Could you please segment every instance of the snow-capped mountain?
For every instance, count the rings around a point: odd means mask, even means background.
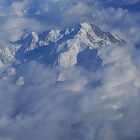
[[[82,23],[66,29],[64,30],[58,30],[56,29],[44,32],[35,32],[27,33],[20,39],[14,42],[10,42],[9,46],[1,47],[0,50],[0,67],[5,70],[5,68],[8,69],[8,75],[15,73],[13,69],[17,69],[16,68],[17,65],[26,63],[34,60],[39,61],[49,66],[57,66],[62,69],[64,69],[72,67],[77,65],[82,66],[88,69],[96,70],[99,65],[101,65],[101,60],[98,56],[98,52],[97,51],[99,47],[105,47],[110,45],[113,44],[121,45],[125,43],[125,41],[118,36],[116,35],[112,35],[111,33],[102,31],[101,29],[87,22]]]

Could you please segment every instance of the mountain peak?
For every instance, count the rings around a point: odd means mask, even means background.
[[[91,30],[93,25],[89,22],[83,22],[82,21],[81,26],[83,29]]]
[[[58,65],[61,67],[65,67],[65,68],[73,66],[77,64],[77,55],[88,48],[91,49],[97,49],[101,47],[107,46],[115,43],[116,44],[121,45],[125,42],[122,39],[111,34],[112,33],[102,31],[99,27],[95,26],[88,22],[83,22],[67,29],[63,30],[57,30],[55,29],[41,33],[42,32],[35,32],[33,31],[29,33],[24,36],[19,40],[11,45],[8,46],[0,49],[0,63],[1,61],[4,65],[6,64],[10,65],[16,61],[20,62],[20,63],[34,59],[38,61],[39,60],[44,61],[47,65],[49,64],[54,65]]]

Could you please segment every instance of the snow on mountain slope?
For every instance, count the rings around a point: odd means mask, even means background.
[[[88,55],[90,54],[92,56],[87,59],[97,58],[98,54],[96,51],[97,48],[102,47],[108,46],[112,44],[116,44],[121,45],[125,43],[125,41],[117,36],[112,35],[111,33],[102,31],[101,29],[87,22],[85,22],[75,26],[62,31],[54,29],[54,30],[43,32],[33,32],[25,34],[21,39],[11,43],[9,46],[3,47],[0,48],[0,66],[3,67],[10,66],[30,61],[35,60],[43,62],[47,65],[56,66],[56,65],[61,68],[69,68],[78,64],[78,63],[81,65],[80,61],[77,54],[81,53],[83,54],[81,58],[82,59],[84,59],[84,52],[85,50],[89,52]],[[90,62],[90,60],[84,60],[86,64],[87,66],[87,62]],[[94,52],[90,52],[90,50],[95,50]],[[91,62],[92,65],[95,62]],[[81,66],[84,66],[83,62]]]
[[[6,66],[11,64],[13,64],[11,63],[15,61],[15,57],[17,52],[20,47],[21,46],[13,45],[15,46],[11,45],[10,45],[8,46],[0,47],[0,65],[1,63],[0,67]]]

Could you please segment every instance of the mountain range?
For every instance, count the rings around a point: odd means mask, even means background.
[[[9,41],[8,45],[0,47],[0,79],[6,78],[12,75],[16,75],[18,71],[22,71],[18,68],[24,67],[28,63],[34,61],[38,61],[36,62],[42,63],[48,67],[59,68],[59,74],[58,79],[61,81],[65,80],[65,75],[64,77],[63,71],[76,66],[81,67],[86,70],[96,72],[102,65],[102,60],[98,54],[98,49],[101,47],[109,47],[113,44],[117,44],[117,46],[121,46],[126,42],[117,35],[114,35],[109,32],[104,32],[98,27],[88,22],[84,22],[71,27],[64,30],[54,29],[48,31],[40,32],[30,32],[26,33],[19,39],[15,41]],[[19,77],[19,82],[24,83],[22,77]]]

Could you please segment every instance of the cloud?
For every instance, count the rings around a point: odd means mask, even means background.
[[[33,19],[29,19],[22,17],[23,18],[12,17],[7,19],[2,23],[1,22],[1,26],[4,27],[0,30],[1,34],[0,36],[1,40],[1,43],[5,44],[7,41],[8,38],[8,41],[14,41],[19,39],[23,34],[26,28],[27,29],[30,31],[34,30],[37,31],[42,30],[43,26],[43,25],[38,22],[37,21]]]
[[[24,1],[22,2],[16,1],[14,2],[13,2],[10,8],[11,8],[11,10],[12,14],[17,16],[20,17],[24,16],[25,15],[27,11],[26,7],[26,3]]]
[[[19,139],[24,140],[32,139],[37,140],[45,140],[46,138],[51,140],[68,139],[83,140],[87,139],[92,140],[92,139],[101,140],[116,140],[140,139],[139,130],[140,130],[139,123],[140,123],[139,116],[139,89],[140,91],[139,84],[140,79],[139,76],[139,71],[140,67],[136,64],[136,60],[134,60],[133,55],[136,50],[132,52],[132,47],[125,46],[121,47],[113,46],[108,48],[100,48],[98,54],[104,60],[102,68],[96,73],[88,73],[80,68],[73,68],[67,71],[71,76],[68,77],[67,81],[60,83],[56,83],[57,75],[55,69],[48,68],[45,66],[34,61],[21,66],[17,76],[23,76],[24,78],[25,85],[20,87],[15,84],[15,77],[11,77],[10,79],[0,81],[0,100],[1,98],[0,107],[0,133],[1,139],[10,139],[15,140]],[[94,86],[95,81],[102,81],[98,86]]]

